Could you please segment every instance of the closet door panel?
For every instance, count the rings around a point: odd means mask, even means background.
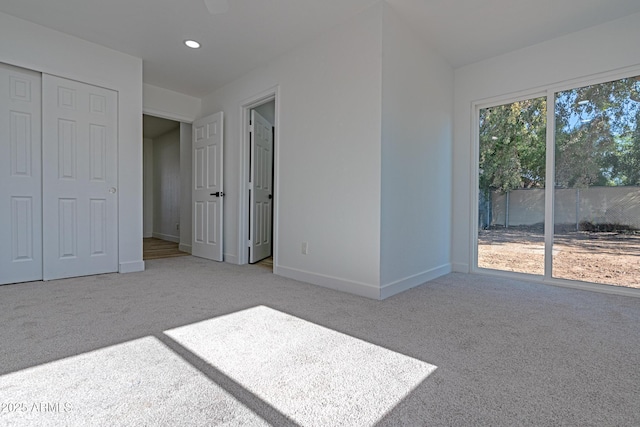
[[[45,161],[43,166],[44,262],[44,280],[114,272],[118,271],[117,240],[118,228],[117,217],[117,92],[78,82],[43,74],[43,153]]]
[[[42,263],[42,211],[41,196],[42,192],[41,159],[41,74],[0,63],[0,284],[14,283],[41,280],[43,276]]]

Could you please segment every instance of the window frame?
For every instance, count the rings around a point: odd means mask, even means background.
[[[552,273],[553,265],[554,218],[555,174],[555,102],[557,93],[586,86],[600,84],[640,75],[640,64],[633,66],[563,81],[530,89],[485,98],[471,102],[471,138],[471,159],[470,190],[469,247],[470,273],[537,282],[557,286],[640,297],[640,289],[591,282],[554,278]],[[478,267],[478,247],[479,171],[479,124],[480,110],[539,97],[547,97],[546,144],[545,201],[544,247],[544,275],[539,275]]]

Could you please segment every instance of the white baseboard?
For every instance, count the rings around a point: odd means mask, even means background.
[[[452,270],[453,272],[466,273],[470,273],[470,268],[469,264],[465,263],[455,263],[455,262],[451,264],[452,266]]]
[[[153,237],[159,239],[176,243],[180,243],[180,239],[179,236],[165,234],[153,232]]]
[[[329,276],[281,266],[274,266],[274,274],[312,284],[365,297],[380,300],[380,288],[377,286]]]
[[[223,256],[224,262],[232,264],[239,265],[239,257],[234,254],[226,254],[226,252]]]
[[[179,244],[179,250],[183,252],[192,253],[192,245],[183,244]]]
[[[452,272],[452,268],[451,264],[444,264],[444,265],[436,267],[426,271],[392,282],[381,287],[380,292],[381,299],[384,299],[425,283],[432,280]]]
[[[132,262],[123,262],[119,264],[119,273],[129,273],[140,272],[145,270],[145,265],[144,261],[134,261]]]

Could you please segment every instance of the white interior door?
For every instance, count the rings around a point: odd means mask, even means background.
[[[114,91],[48,75],[43,75],[43,140],[43,228],[44,280],[114,272],[118,271],[117,172],[117,95]]]
[[[42,191],[41,162],[41,74],[3,64],[0,64],[0,284],[42,280],[42,214],[41,195]]]
[[[251,124],[252,128],[250,133],[251,157],[250,217],[251,228],[250,233],[250,263],[254,263],[271,256],[272,252],[273,172],[273,126],[257,112],[252,109],[251,114]]]
[[[216,261],[223,261],[223,200],[224,195],[223,180],[223,111],[197,120],[193,124],[193,169],[194,173],[192,198],[193,202],[193,222],[192,255]]]

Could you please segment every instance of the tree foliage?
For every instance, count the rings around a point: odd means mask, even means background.
[[[640,185],[640,76],[568,90],[556,94],[555,113],[555,170],[556,186],[566,188],[581,188],[596,185]],[[485,193],[491,190],[507,191],[522,188],[545,187],[546,119],[546,97],[521,101],[480,110],[480,189]]]
[[[629,177],[637,176],[638,170],[626,156],[639,150],[640,141],[638,137],[638,115],[640,104],[638,95],[639,83],[636,78],[628,78],[601,84],[588,86],[558,93],[556,101],[556,186],[568,188],[578,188],[596,185],[632,185],[637,183],[629,182]]]
[[[613,171],[614,176],[619,177],[623,185],[633,185],[640,186],[640,126],[637,125],[640,123],[640,111],[637,111],[635,117],[636,127],[629,137],[621,137],[619,143],[618,152],[614,162]]]
[[[545,177],[546,112],[546,98],[536,98],[480,110],[480,188],[486,192],[492,189],[507,191],[518,188],[526,188],[543,186]]]

